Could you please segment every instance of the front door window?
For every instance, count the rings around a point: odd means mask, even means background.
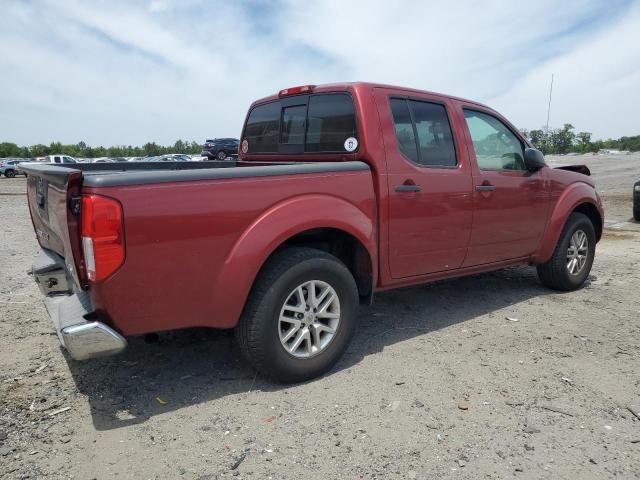
[[[464,114],[471,137],[479,169],[484,170],[526,170],[524,162],[524,148],[520,140],[500,121],[494,117],[485,113],[472,110],[465,109]]]

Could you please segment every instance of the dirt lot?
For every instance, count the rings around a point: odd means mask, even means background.
[[[598,246],[596,261],[587,287],[564,295],[540,287],[533,268],[518,268],[377,295],[375,306],[362,310],[359,331],[345,358],[325,378],[295,386],[281,386],[258,377],[241,359],[230,333],[198,330],[163,334],[157,339],[132,338],[129,349],[120,356],[83,363],[69,362],[61,351],[35,285],[26,272],[37,249],[26,206],[24,179],[0,179],[0,208],[2,248],[0,282],[0,478],[209,479],[232,477],[261,479],[334,478],[502,478],[591,479],[640,477],[640,420],[628,409],[640,409],[640,226],[630,222],[632,177],[640,178],[640,155],[621,158],[569,157],[549,160],[589,163],[605,197],[609,228]]]

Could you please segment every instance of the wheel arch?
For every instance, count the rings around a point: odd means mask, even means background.
[[[361,303],[370,303],[373,295],[373,280],[372,261],[370,253],[360,240],[353,235],[341,229],[329,227],[323,227],[303,231],[289,238],[276,249],[265,262],[261,268],[267,263],[270,258],[282,249],[297,246],[304,246],[323,251],[332,255],[342,261],[352,274],[358,287]]]
[[[588,217],[593,225],[596,235],[596,242],[600,241],[603,231],[603,222],[599,212],[597,208],[594,204],[587,202],[583,202],[574,208],[571,213],[581,213]]]
[[[541,245],[537,255],[534,255],[533,260],[536,263],[544,263],[550,259],[554,251],[563,229],[570,215],[575,212],[584,214],[589,218],[594,226],[597,241],[601,239],[603,228],[603,210],[600,202],[593,187],[585,183],[578,182],[567,187],[553,207],[547,227],[541,240]]]
[[[375,241],[374,212],[366,213],[355,205],[341,198],[328,195],[307,195],[286,200],[270,208],[252,223],[239,238],[229,253],[215,282],[212,301],[225,306],[224,317],[216,319],[216,325],[228,327],[235,326],[257,276],[269,259],[278,251],[289,246],[310,246],[334,255],[345,263],[355,277],[362,303],[371,300],[377,277],[377,246]]]

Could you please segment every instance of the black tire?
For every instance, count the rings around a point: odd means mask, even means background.
[[[633,216],[634,220],[640,222],[640,192],[636,192],[636,188],[640,187],[640,182],[639,182],[634,185],[633,198]]]
[[[290,383],[305,381],[323,374],[335,364],[344,353],[355,331],[357,320],[356,316],[359,300],[357,287],[353,277],[345,265],[335,257],[322,251],[309,248],[293,247],[284,249],[274,254],[261,271],[255,282],[239,323],[235,330],[237,340],[244,355],[258,372],[279,382]],[[309,280],[320,280],[330,285],[336,291],[340,305],[340,320],[333,338],[323,350],[309,358],[296,358],[286,351],[281,343],[279,335],[279,320],[280,311],[293,289]]]
[[[594,226],[591,221],[586,215],[579,213],[572,213],[567,220],[553,254],[551,258],[545,263],[537,266],[537,270],[539,278],[542,284],[552,289],[564,291],[571,291],[579,288],[583,285],[589,274],[594,260],[595,252],[596,239]],[[567,266],[567,256],[572,236],[580,230],[587,236],[587,257],[583,267],[575,274],[570,273]]]
[[[4,171],[6,172],[4,173],[7,178],[13,178],[17,175],[16,174],[15,170],[11,170],[9,169]]]
[[[225,151],[221,150],[222,151],[218,151],[216,155],[216,159],[220,161],[224,161],[226,158],[227,157]]]

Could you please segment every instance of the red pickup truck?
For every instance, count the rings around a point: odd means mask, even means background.
[[[31,219],[43,252],[32,267],[62,344],[73,358],[80,360],[123,350],[129,336],[189,327],[235,328],[241,349],[257,370],[282,382],[300,381],[322,374],[342,356],[356,328],[359,304],[371,303],[374,292],[525,264],[536,265],[541,283],[557,290],[579,289],[589,274],[603,226],[603,206],[586,167],[551,169],[518,130],[496,111],[475,102],[419,90],[363,83],[294,87],[252,103],[242,132],[238,162],[191,163],[38,165],[26,166]]]

